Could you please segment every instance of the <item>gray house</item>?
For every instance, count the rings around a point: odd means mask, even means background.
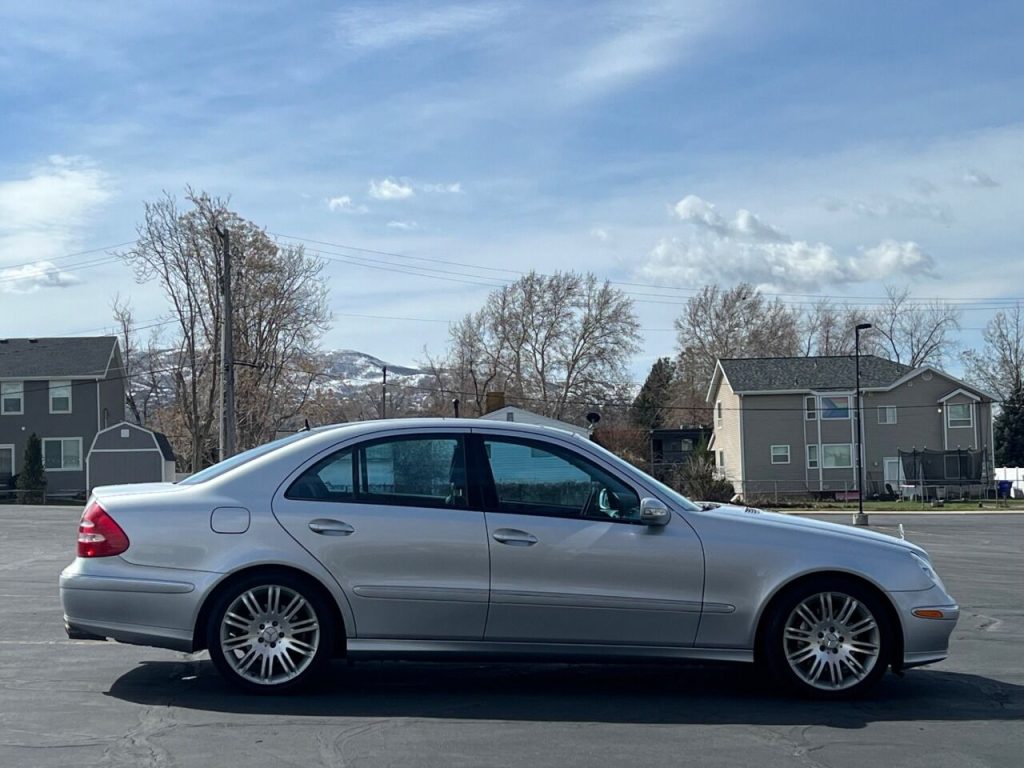
[[[48,493],[83,492],[87,489],[86,454],[98,432],[123,420],[125,404],[124,371],[117,337],[101,337],[0,339],[0,489],[7,487],[12,477],[20,472],[27,440],[33,432],[41,438]]]
[[[711,443],[719,473],[734,484],[737,492],[746,497],[798,494],[855,498],[857,492],[854,413],[855,361],[852,357],[719,359],[707,398],[713,407],[714,433]],[[984,485],[990,479],[993,453],[992,396],[931,366],[914,368],[873,356],[861,356],[864,496],[902,496],[941,497]]]

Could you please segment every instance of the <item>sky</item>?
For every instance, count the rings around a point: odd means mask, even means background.
[[[939,297],[962,304],[965,346],[980,345],[980,331],[996,309],[1024,296],[1021,225],[1024,184],[1024,3],[656,1],[652,2],[264,2],[0,2],[0,337],[94,334],[111,330],[112,297],[130,298],[140,323],[159,320],[167,310],[157,285],[139,283],[113,253],[132,242],[145,202],[192,187],[231,198],[233,208],[280,239],[323,256],[333,319],[324,347],[356,349],[402,365],[443,351],[449,322],[480,307],[489,291],[530,271],[590,270],[632,296],[645,338],[630,370],[641,381],[655,358],[675,353],[673,322],[686,299],[706,284],[748,282],[799,307],[819,298],[874,306],[888,285],[909,286],[918,300]]]

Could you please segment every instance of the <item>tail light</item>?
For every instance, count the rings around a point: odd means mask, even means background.
[[[127,550],[130,542],[123,530],[105,510],[95,500],[88,505],[83,513],[79,528],[77,553],[79,557],[87,558],[115,556]]]

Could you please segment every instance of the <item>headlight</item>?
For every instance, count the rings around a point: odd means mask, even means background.
[[[932,583],[944,589],[942,581],[931,565],[929,561],[915,553],[911,552],[910,555],[929,579]]]

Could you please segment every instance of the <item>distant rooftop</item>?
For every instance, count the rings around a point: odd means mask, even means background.
[[[105,375],[112,353],[118,342],[115,336],[94,337],[16,338],[0,338],[0,378],[100,378]]]
[[[830,356],[826,357],[788,357],[723,359],[719,361],[734,392],[847,389],[854,389],[856,377],[854,356]],[[860,380],[862,388],[887,387],[915,369],[911,367],[872,355],[860,355]]]

